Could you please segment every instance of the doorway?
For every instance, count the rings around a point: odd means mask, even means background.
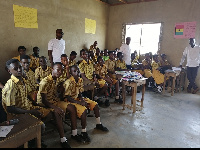
[[[131,44],[130,42],[131,53],[132,53],[136,50],[138,54],[143,55],[146,53],[151,52],[153,53],[151,54],[157,54],[157,53],[160,49],[160,40],[162,25],[162,23],[147,23],[143,24],[127,24],[125,30],[125,40],[127,36],[128,37],[131,37]]]

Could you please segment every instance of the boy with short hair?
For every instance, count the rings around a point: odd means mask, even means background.
[[[15,57],[11,58],[14,59],[18,59],[20,62],[20,58],[21,56],[26,54],[26,48],[24,46],[20,46],[19,45],[18,50],[19,55]]]
[[[23,79],[22,74],[22,68],[20,62],[16,59],[12,59],[8,61],[7,60],[6,65],[8,71],[11,75],[11,77],[7,82],[4,88],[3,89],[2,94],[3,106],[6,112],[7,112],[8,120],[12,119],[15,115],[28,113],[42,120],[48,119],[46,118],[51,118],[52,114],[55,118],[55,119],[60,136],[61,140],[61,146],[64,148],[70,148],[70,146],[67,141],[66,137],[64,135],[64,131],[62,121],[62,117],[58,111],[54,111],[51,109],[47,109],[43,107],[38,106],[34,106],[30,99],[28,99],[28,88],[25,80]],[[68,107],[72,107],[74,106],[70,106]]]
[[[83,80],[80,76],[79,68],[75,65],[74,65],[70,67],[70,71],[71,77],[64,82],[65,94],[64,92],[65,100],[66,101],[71,102],[71,104],[74,104],[77,110],[78,117],[80,117],[81,116],[83,112],[89,108],[90,110],[94,110],[94,113],[97,121],[96,128],[97,129],[104,131],[108,131],[108,129],[101,124],[100,119],[100,115],[99,108],[97,102],[93,101],[88,98],[82,96],[82,92],[84,91],[83,86]],[[86,125],[84,129],[82,126],[82,132],[81,132],[83,139],[88,136],[86,130]]]
[[[38,67],[35,71],[35,79],[37,84],[39,84],[41,80],[50,74],[51,74],[52,70],[52,68],[48,66],[47,65],[47,61],[46,57],[42,56],[39,58],[40,67]]]
[[[31,60],[29,56],[27,55],[22,55],[20,59],[21,59],[20,63],[21,62],[23,72],[22,73],[27,82],[28,86],[29,88],[30,86],[29,93],[32,97],[33,100],[36,100],[37,86],[35,79],[35,74],[30,68],[30,62]]]
[[[39,67],[39,53],[40,49],[37,47],[33,47],[33,54],[29,55],[30,59],[31,59],[30,64],[30,68],[33,69],[31,70],[35,72],[35,69]]]
[[[123,59],[123,53],[122,52],[118,52],[117,55],[118,60],[116,62],[116,71],[127,71],[127,69],[125,61]]]
[[[72,51],[70,54],[69,62],[69,66],[77,65],[76,64],[76,59],[75,61],[77,54],[75,51]]]

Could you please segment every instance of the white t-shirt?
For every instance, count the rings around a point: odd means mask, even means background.
[[[61,55],[65,53],[65,40],[61,39],[60,40],[56,39],[51,39],[48,44],[48,50],[52,50],[53,61],[54,63],[57,62],[61,62]]]
[[[123,58],[123,59],[127,65],[131,65],[131,51],[130,46],[126,44],[122,44],[122,46],[120,48],[119,52],[122,52],[124,57]]]
[[[186,47],[183,53],[183,56],[181,60],[180,65],[182,65],[185,60],[186,56],[187,57],[187,61],[186,66],[191,67],[195,67],[199,66],[200,62],[200,48],[199,46],[195,46],[193,49],[191,46],[187,46],[189,47]]]

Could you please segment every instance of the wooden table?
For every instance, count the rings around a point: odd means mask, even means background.
[[[142,102],[141,103],[141,107],[143,107],[144,95],[145,91],[146,79],[148,78],[144,78],[142,79],[133,81],[129,82],[129,81],[122,80],[122,89],[123,105],[123,111],[125,108],[126,107],[130,109],[133,109],[133,113],[137,112],[136,111],[136,101]],[[128,86],[132,87],[132,92],[131,105],[129,104],[125,104],[126,94],[126,86]],[[142,84],[142,96],[141,100],[136,100],[137,88],[137,86],[141,86]]]
[[[23,114],[15,117],[13,118],[19,119],[19,123],[14,125],[14,126],[10,132],[8,133],[7,137],[3,138],[0,138],[0,148],[16,148],[22,145],[24,145],[24,148],[28,148],[28,141],[29,141],[35,138],[37,139],[37,148],[41,148],[41,121],[38,119],[28,114]],[[1,123],[0,125],[2,125]]]

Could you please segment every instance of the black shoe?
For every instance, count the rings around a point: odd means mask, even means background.
[[[78,142],[82,142],[82,140],[81,135],[78,134],[74,136],[72,134],[71,137],[72,139],[77,141]]]
[[[106,132],[109,131],[108,129],[101,124],[96,124],[96,128],[94,129],[98,129]]]
[[[103,105],[103,101],[102,101],[99,99],[97,99],[96,102],[97,102],[99,106]]]
[[[90,142],[91,141],[89,136],[88,136],[87,132],[81,132],[81,136],[84,142]]]
[[[104,104],[106,105],[104,106],[108,106],[106,107],[110,106],[110,103],[108,99],[106,99]]]
[[[60,143],[63,149],[64,148],[71,148],[71,147],[68,143],[67,141],[63,142],[60,142]]]
[[[123,104],[123,100],[121,98],[117,99],[115,97],[115,103],[118,103]]]

